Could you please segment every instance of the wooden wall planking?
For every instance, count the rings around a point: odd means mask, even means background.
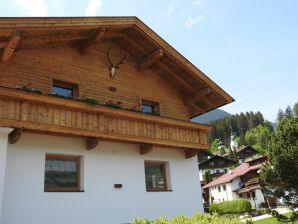
[[[138,109],[140,100],[142,98],[160,103],[160,111],[162,116],[184,120],[189,120],[189,112],[188,107],[184,104],[182,95],[168,82],[156,74],[149,70],[138,72],[136,69],[136,62],[133,57],[129,57],[116,73],[116,77],[113,81],[109,77],[109,65],[106,56],[106,51],[109,46],[105,43],[99,43],[83,55],[79,54],[77,49],[69,46],[49,47],[45,47],[29,49],[21,49],[6,63],[0,63],[0,86],[15,88],[17,86],[22,86],[31,83],[33,88],[39,89],[44,93],[50,93],[52,80],[55,79],[79,84],[79,94],[81,98],[94,98],[98,100],[102,103],[110,101],[122,103],[123,107]],[[111,56],[113,61],[117,62],[122,56],[125,53],[112,44]],[[112,93],[109,89],[110,86],[116,87],[117,91]],[[62,124],[72,121],[61,120]]]

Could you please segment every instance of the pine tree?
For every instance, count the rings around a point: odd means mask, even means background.
[[[289,106],[288,105],[285,111],[285,116],[288,117],[292,117],[293,115],[293,111],[291,107]]]
[[[298,102],[294,104],[293,109],[293,113],[297,118],[298,116]]]
[[[282,111],[284,110],[279,109],[277,115],[277,120],[276,121],[277,123],[280,122],[285,115],[286,114]]]

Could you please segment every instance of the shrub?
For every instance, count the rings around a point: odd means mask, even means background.
[[[210,205],[210,213],[217,213],[221,215],[226,214],[242,214],[246,212],[250,212],[252,208],[251,205],[251,203],[247,200],[241,199],[239,200],[225,201],[218,203]]]
[[[160,217],[154,220],[144,219],[136,219],[132,221],[132,224],[199,224],[241,224],[242,222],[238,219],[234,218],[220,217],[218,215],[202,214],[196,214],[188,218],[187,216],[181,215],[175,217],[169,220],[163,217]]]

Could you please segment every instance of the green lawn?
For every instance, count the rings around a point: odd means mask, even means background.
[[[281,222],[278,222],[276,218],[270,217],[272,218],[268,218],[260,220],[253,222],[255,224],[278,224]],[[298,224],[298,221],[296,221],[295,224]]]

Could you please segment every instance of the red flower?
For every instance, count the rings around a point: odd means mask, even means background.
[[[31,86],[32,86],[32,82],[29,82],[27,85],[28,87]]]

